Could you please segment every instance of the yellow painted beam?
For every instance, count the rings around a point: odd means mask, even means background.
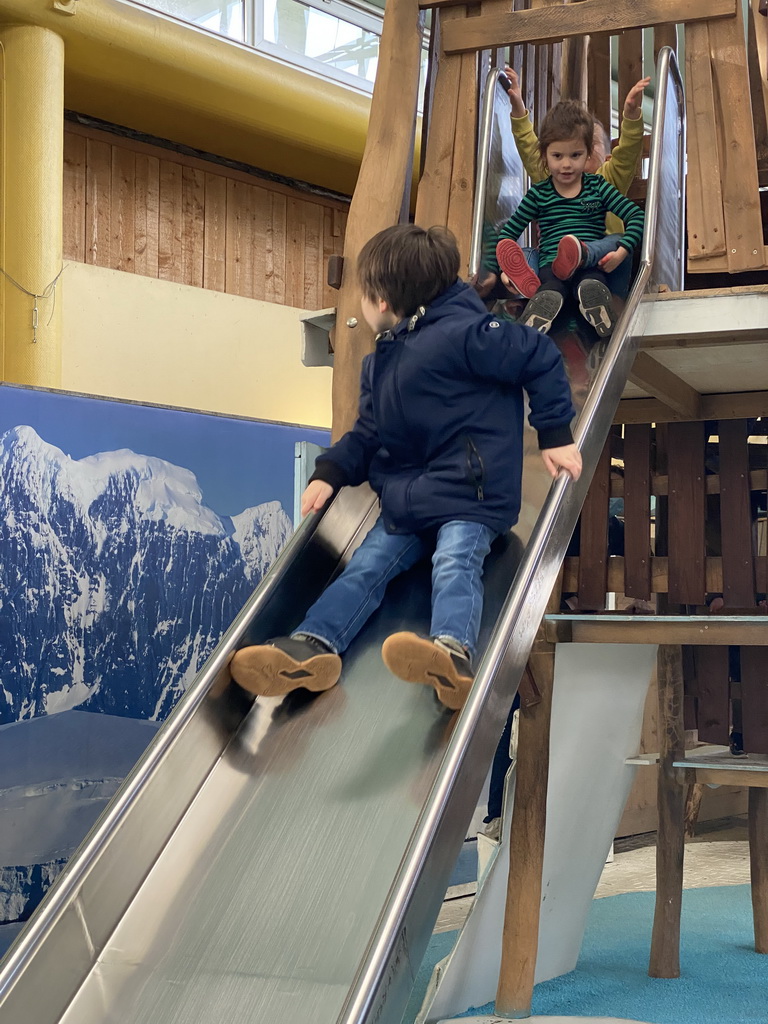
[[[0,292],[2,299],[2,380],[23,384],[56,387],[61,383],[61,308],[59,275],[62,269],[62,220],[64,43],[56,33],[41,27],[24,25],[0,28],[2,147],[0,154],[0,221],[2,225]]]
[[[0,24],[38,25],[57,32],[66,44],[65,103],[70,109],[264,169],[349,193],[354,189],[365,140],[371,98],[291,67],[248,48],[116,0],[79,0],[71,5],[74,15],[56,9],[51,0],[0,0]]]

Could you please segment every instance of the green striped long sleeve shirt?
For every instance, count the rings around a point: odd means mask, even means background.
[[[644,223],[644,212],[633,202],[624,196],[601,176],[590,174],[583,174],[581,192],[573,198],[563,197],[556,189],[550,177],[530,188],[521,201],[517,209],[486,249],[484,264],[498,274],[499,270],[494,249],[499,240],[506,238],[517,240],[527,225],[534,220],[538,221],[540,237],[540,266],[550,265],[554,260],[559,242],[564,235],[571,234],[586,242],[602,239],[605,235],[605,217],[607,212],[613,213],[624,222],[625,230],[618,243],[631,252],[641,242]]]

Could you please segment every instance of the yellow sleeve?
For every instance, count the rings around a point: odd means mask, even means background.
[[[603,177],[623,194],[626,195],[633,180],[642,151],[644,128],[643,117],[636,119],[622,118],[619,142],[613,151],[611,157],[595,172]]]
[[[543,181],[547,175],[539,151],[538,138],[535,133],[529,114],[527,113],[521,117],[510,115],[513,135],[517,148],[524,166],[533,184]]]

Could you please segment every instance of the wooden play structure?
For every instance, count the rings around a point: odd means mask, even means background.
[[[768,448],[762,419],[768,412],[768,254],[763,186],[768,185],[768,16],[761,0],[750,0],[745,24],[741,0],[583,0],[576,2],[486,0],[473,4],[422,2],[431,13],[431,55],[415,216],[417,224],[448,224],[467,258],[472,216],[478,108],[488,69],[509,62],[521,73],[524,99],[535,123],[558,97],[582,97],[607,127],[618,124],[611,88],[611,54],[618,62],[618,103],[647,67],[652,28],[653,53],[684,40],[687,126],[687,251],[678,255],[687,272],[685,290],[660,280],[643,301],[646,327],[581,515],[578,554],[567,558],[531,655],[521,714],[503,958],[495,1012],[508,1017],[529,1016],[536,964],[546,812],[549,724],[556,646],[571,643],[658,644],[658,750],[640,755],[638,764],[658,764],[658,899],[649,972],[659,977],[677,977],[685,820],[691,827],[703,785],[733,785],[748,789],[756,950],[768,953],[768,558],[765,513],[768,482]],[[413,0],[389,0],[366,156],[350,211],[335,340],[334,433],[338,437],[354,420],[359,363],[373,341],[356,318],[359,299],[351,270],[362,239],[399,219],[408,190],[417,66],[406,54],[420,28]],[[623,498],[623,552],[608,549],[609,498]],[[747,758],[732,757],[727,744],[741,720]],[[642,203],[646,193],[644,160],[630,195]],[[615,611],[635,599],[653,612],[634,616]],[[576,613],[560,612],[563,593],[575,597]],[[660,218],[672,198],[662,187]]]

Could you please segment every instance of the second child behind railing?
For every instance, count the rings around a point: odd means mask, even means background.
[[[586,167],[594,146],[594,118],[578,101],[561,101],[548,112],[541,126],[539,150],[549,176],[526,193],[516,211],[486,249],[478,289],[482,293],[490,289],[501,271],[513,282],[525,268],[533,278],[535,289],[520,322],[546,333],[573,287],[582,315],[603,338],[612,332],[616,320],[607,276],[620,266],[642,239],[644,216],[642,210],[599,175],[586,173]],[[522,249],[516,240],[532,220],[538,221],[540,237],[540,272],[537,278],[529,268]],[[598,268],[595,244],[604,248],[607,213],[611,213],[624,222],[624,232],[612,239],[613,250],[602,256]]]

